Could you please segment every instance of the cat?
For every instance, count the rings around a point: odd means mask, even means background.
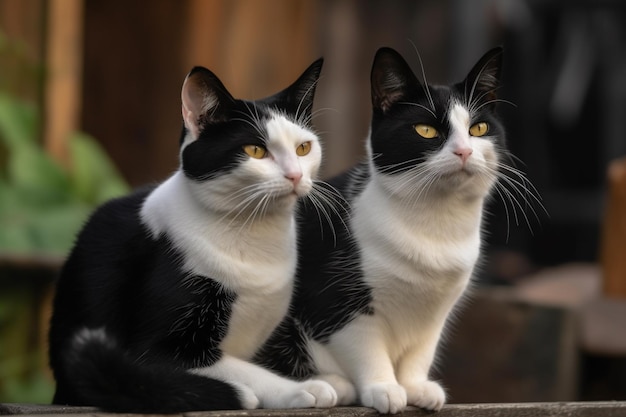
[[[314,195],[316,178],[321,162],[321,144],[311,125],[314,94],[322,66],[322,59],[313,63],[291,86],[272,96],[258,101],[235,100],[215,74],[203,67],[195,67],[186,78],[181,91],[183,126],[180,142],[180,168],[164,182],[109,202],[95,211],[82,230],[62,270],[57,286],[49,332],[50,364],[57,382],[54,404],[96,406],[108,411],[142,413],[173,413],[196,410],[252,408],[332,407],[337,399],[334,389],[324,381],[291,381],[249,361],[284,316],[289,305],[297,259],[295,201]]]
[[[491,49],[476,63],[463,81],[447,86],[435,86],[420,82],[402,56],[392,48],[381,48],[375,56],[371,72],[372,117],[367,148],[367,161],[328,181],[346,200],[324,219],[315,207],[305,201],[300,202],[298,225],[300,232],[299,263],[291,311],[255,358],[257,362],[291,377],[324,379],[336,388],[339,404],[359,403],[383,413],[400,413],[408,405],[433,410],[440,410],[446,401],[445,389],[429,375],[449,315],[465,294],[479,259],[485,204],[494,190],[503,197],[513,198],[501,183],[530,189],[524,174],[506,163],[505,131],[496,110],[502,63],[502,48]],[[519,179],[509,178],[510,174],[519,175]]]

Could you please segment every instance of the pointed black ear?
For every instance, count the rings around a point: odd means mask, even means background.
[[[181,93],[183,120],[186,128],[190,130],[195,140],[200,132],[205,125],[226,120],[228,112],[234,101],[234,99],[214,73],[203,67],[194,67],[187,76],[184,82]]]
[[[400,54],[393,49],[384,47],[379,49],[376,54],[374,60],[371,73],[371,91],[373,108],[381,111],[384,113],[395,103],[407,95],[408,91],[413,89],[420,84],[410,67]]]
[[[502,65],[503,47],[497,47],[487,51],[472,69],[469,73],[464,82],[465,94],[469,102],[475,100],[484,101],[495,100],[497,96],[496,92],[500,85],[500,80]]]
[[[300,76],[294,83],[282,91],[261,101],[268,105],[277,107],[286,111],[293,115],[299,120],[306,122],[310,121],[310,116],[313,104],[315,92],[323,64],[323,59],[321,58],[311,64]]]

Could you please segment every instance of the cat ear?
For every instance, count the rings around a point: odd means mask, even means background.
[[[391,106],[405,96],[409,90],[414,88],[420,84],[410,67],[401,55],[393,49],[385,47],[379,49],[376,53],[372,67],[371,76],[371,91],[373,108],[381,111],[384,113],[388,111]]]
[[[464,86],[465,94],[469,101],[475,100],[484,101],[496,100],[497,96],[496,92],[500,85],[500,80],[502,65],[503,47],[497,47],[488,51],[483,56],[471,70],[464,82]]]
[[[309,121],[314,99],[315,92],[323,64],[323,59],[321,58],[311,64],[300,76],[294,83],[282,91],[261,101],[268,105],[280,108],[296,116],[296,118],[304,122]]]
[[[194,67],[187,76],[184,82],[181,93],[183,122],[185,126],[192,134],[195,140],[206,124],[214,123],[226,120],[228,112],[234,100],[234,99],[215,74],[203,67]]]

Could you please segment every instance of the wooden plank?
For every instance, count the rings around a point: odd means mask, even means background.
[[[219,1],[194,0],[189,0],[187,4],[187,10],[183,38],[182,42],[184,70],[189,70],[194,66],[199,66],[211,67],[217,62],[219,62],[220,45],[224,43],[222,33],[227,14],[225,2]]]
[[[272,94],[285,87],[297,77],[318,55],[316,48],[315,28],[318,5],[314,2],[299,0],[269,0],[261,2],[253,2],[244,0],[220,1],[192,0],[187,3],[187,24],[185,28],[183,61],[190,65],[204,65],[216,73],[235,97],[250,99],[260,98]]]
[[[44,111],[45,115],[44,140],[46,150],[58,161],[67,167],[69,161],[67,142],[70,133],[78,129],[80,116],[82,75],[83,15],[84,4],[82,0],[49,0],[48,5],[48,26],[46,67],[47,73],[45,88]]]
[[[400,415],[407,417],[435,416],[440,417],[499,417],[503,416],[518,417],[613,417],[624,416],[626,412],[626,401],[600,401],[596,402],[512,403],[462,404],[446,405],[437,414],[410,406]],[[273,410],[263,409],[181,413],[171,415],[178,417],[290,417],[296,416],[307,417],[373,417],[381,415],[373,409],[362,407],[337,407],[328,409],[307,409]],[[69,414],[78,417],[131,416],[128,414],[109,414],[101,412],[93,408],[84,407],[43,406],[28,404],[0,404],[0,415],[65,416]]]

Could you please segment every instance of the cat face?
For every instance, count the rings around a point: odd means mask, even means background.
[[[459,196],[482,197],[488,194],[496,180],[499,163],[499,150],[504,139],[504,131],[494,111],[501,65],[501,49],[497,48],[487,53],[470,72],[464,81],[451,86],[431,86],[420,83],[404,59],[394,49],[382,48],[376,55],[371,73],[373,113],[369,150],[371,154],[373,170],[378,174],[384,187],[391,193],[406,196],[421,196],[426,193],[448,195],[452,193]]]
[[[234,99],[216,76],[207,69],[198,67],[193,69],[185,81],[182,91],[182,111],[184,123],[180,155],[182,171],[189,180],[189,185],[199,200],[209,207],[235,216],[265,214],[281,208],[290,208],[298,198],[307,195],[312,187],[321,163],[321,146],[317,136],[311,128],[311,110],[316,85],[322,65],[322,60],[318,60],[309,67],[293,85],[272,96],[258,101],[247,101]]]

